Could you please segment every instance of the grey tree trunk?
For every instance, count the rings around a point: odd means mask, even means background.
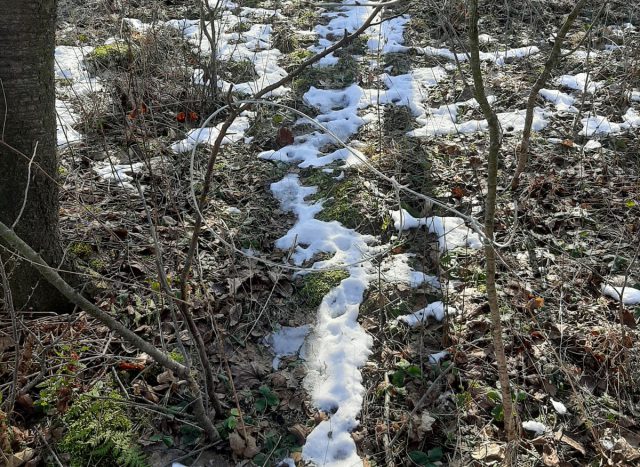
[[[26,1],[0,0],[0,220],[11,227],[20,215],[14,231],[43,257],[49,265],[57,267],[63,258],[58,227],[58,205],[55,102],[54,67],[56,0],[32,0]],[[2,247],[0,251],[8,270],[15,307],[59,311],[67,307],[67,301],[26,261],[21,261]],[[29,187],[25,204],[25,191]],[[33,156],[33,161],[29,170],[30,160]]]

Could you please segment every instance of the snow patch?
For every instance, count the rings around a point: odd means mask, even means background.
[[[273,351],[275,355],[272,364],[273,370],[278,370],[281,358],[285,356],[297,355],[303,345],[305,340],[311,329],[309,325],[304,325],[299,327],[294,327],[282,326],[279,330],[274,332],[265,338],[265,342]]]
[[[622,303],[625,305],[635,305],[640,304],[640,290],[630,287],[623,287],[625,288],[615,286],[607,285],[602,285],[602,293],[616,300],[620,301],[622,295]]]
[[[595,91],[603,86],[602,82],[593,81],[586,73],[580,73],[576,75],[569,75],[569,74],[560,76],[557,80],[557,83],[562,86],[572,89],[590,93],[594,93]]]
[[[482,242],[477,233],[471,231],[464,223],[462,219],[455,217],[444,217],[436,216],[421,218],[416,218],[403,209],[400,211],[390,211],[390,215],[394,221],[394,227],[399,231],[426,226],[429,232],[435,234],[438,238],[441,253],[459,247],[467,247],[479,250],[482,246]]]
[[[193,129],[189,131],[184,139],[171,145],[172,151],[176,153],[182,153],[191,151],[196,146],[200,144],[207,144],[212,145],[220,134],[220,130],[223,124],[221,123],[213,127]],[[229,128],[222,142],[223,145],[243,140],[245,131],[249,128],[249,120],[248,116],[239,116],[232,124]]]
[[[428,318],[432,318],[438,321],[442,321],[447,314],[454,314],[458,312],[453,308],[448,308],[441,300],[430,304],[426,307],[409,314],[398,317],[395,321],[404,323],[412,327],[424,323]]]

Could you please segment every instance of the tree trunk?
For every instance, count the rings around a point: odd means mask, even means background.
[[[40,254],[53,267],[60,266],[62,251],[58,226],[58,204],[54,64],[56,0],[40,0],[22,1],[0,0],[0,141],[0,220],[11,227],[19,217],[19,221],[14,227],[15,232]],[[0,251],[7,264],[15,307],[59,311],[67,307],[67,301],[30,266],[29,262],[19,260],[2,247]]]
[[[503,333],[496,286],[496,254],[493,244],[497,189],[498,161],[502,138],[499,121],[486,96],[480,62],[479,51],[478,24],[478,0],[469,0],[469,27],[470,63],[475,91],[475,97],[488,122],[490,141],[488,157],[487,192],[485,203],[485,229],[486,283],[492,329],[492,335],[501,391],[504,414],[504,427],[509,443],[504,465],[513,466],[514,444],[518,436],[515,417],[517,416],[512,402],[508,368],[502,334]]]

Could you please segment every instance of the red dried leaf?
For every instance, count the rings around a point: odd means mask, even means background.
[[[294,140],[294,136],[291,130],[287,126],[283,126],[278,129],[276,140],[277,147],[282,147],[293,144]]]
[[[120,361],[117,366],[119,370],[128,371],[140,371],[144,370],[146,364],[139,362]]]

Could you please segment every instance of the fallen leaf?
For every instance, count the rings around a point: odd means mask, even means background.
[[[542,459],[543,457],[543,462],[545,466],[554,467],[559,465],[560,461],[556,451],[551,445],[545,444],[543,448],[543,452]]]
[[[559,441],[561,441],[570,446],[582,454],[583,456],[586,455],[586,451],[583,445],[577,441],[565,434],[560,430],[554,433],[554,438]]]
[[[287,430],[293,435],[294,435],[299,444],[302,445],[305,443],[307,435],[308,435],[308,429],[306,428],[300,424],[296,424],[291,427]]]
[[[620,319],[622,324],[627,326],[632,329],[635,329],[637,325],[635,317],[633,313],[626,309],[622,309],[620,313]]]
[[[235,456],[243,457],[243,453],[247,446],[245,441],[240,434],[236,431],[229,434],[229,439],[230,447]]]
[[[471,455],[473,459],[480,460],[489,461],[502,460],[504,456],[503,449],[501,445],[494,443],[484,445],[480,446],[473,451]]]
[[[293,144],[294,140],[294,136],[291,130],[287,126],[283,126],[278,129],[276,140],[276,144],[281,148],[285,146]]]
[[[250,459],[256,456],[260,451],[260,450],[257,446],[256,440],[253,436],[249,435],[247,435],[246,443],[246,447],[243,453],[244,457]]]
[[[140,371],[144,370],[145,366],[145,363],[126,361],[120,361],[117,366],[119,370],[128,371]]]
[[[459,200],[466,196],[467,194],[466,190],[463,187],[457,186],[453,188],[452,187],[451,194],[452,192],[452,197]]]
[[[36,453],[35,449],[28,448],[24,450],[14,454],[10,456],[8,460],[7,467],[18,467],[23,465],[34,457]]]

